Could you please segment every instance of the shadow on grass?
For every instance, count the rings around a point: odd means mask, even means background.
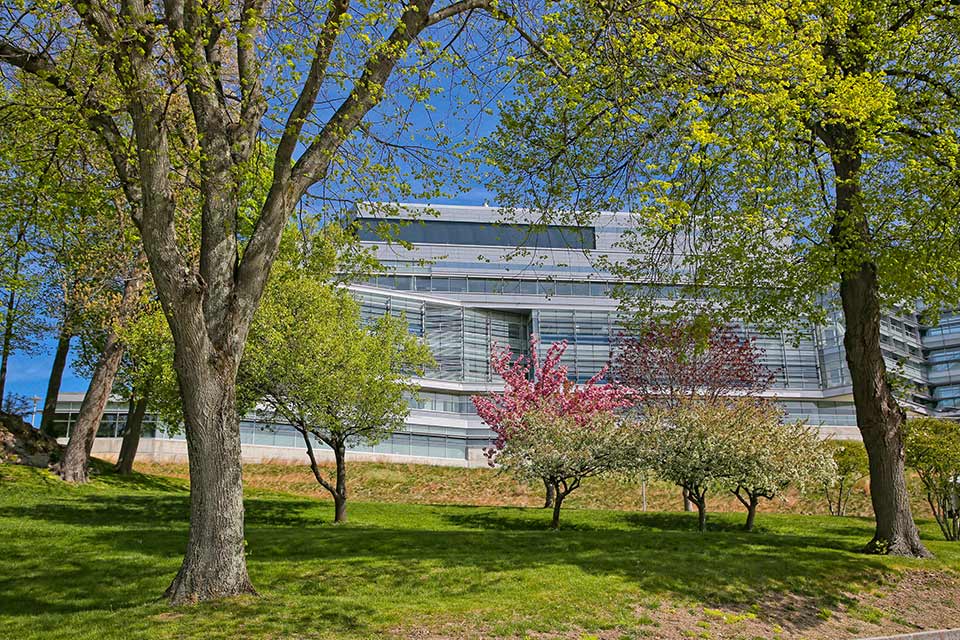
[[[741,532],[733,518],[714,518],[706,535],[696,531],[692,514],[616,514],[630,526],[618,529],[591,522],[586,514],[568,518],[559,532],[544,530],[548,515],[538,509],[437,507],[442,521],[462,528],[443,529],[373,526],[324,527],[332,515],[326,502],[260,497],[245,500],[249,559],[256,584],[266,589],[290,589],[290,574],[331,569],[361,583],[376,583],[380,589],[405,589],[421,580],[428,569],[467,570],[469,574],[492,575],[542,568],[570,567],[592,576],[615,576],[633,583],[648,593],[683,597],[709,603],[746,602],[773,592],[790,591],[834,601],[858,584],[877,580],[887,571],[881,559],[852,554],[850,536],[861,536],[865,530],[850,525],[822,531],[815,526],[802,533]],[[188,495],[181,490],[174,494],[82,495],[63,502],[0,506],[0,517],[44,521],[66,529],[65,566],[23,554],[30,580],[20,577],[0,582],[0,613],[24,614],[41,601],[36,593],[58,594],[58,611],[80,611],[98,603],[119,607],[145,602],[145,594],[159,594],[156,583],[172,577],[185,546],[189,510]],[[449,589],[482,589],[479,582],[447,585]],[[16,567],[16,555],[7,558]]]

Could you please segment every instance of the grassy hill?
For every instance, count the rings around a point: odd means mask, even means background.
[[[955,625],[960,616],[960,546],[941,541],[933,522],[923,522],[923,536],[938,559],[921,561],[860,555],[857,550],[871,535],[869,519],[763,513],[753,534],[739,531],[741,513],[715,514],[708,534],[697,534],[694,514],[584,508],[603,499],[600,484],[565,511],[562,530],[547,531],[548,512],[534,508],[442,504],[456,498],[482,504],[487,494],[456,486],[453,479],[477,475],[478,491],[490,481],[490,473],[374,465],[353,470],[355,486],[348,525],[331,525],[331,504],[313,497],[314,489],[279,480],[294,469],[264,465],[246,469],[248,568],[261,596],[172,609],[159,598],[177,569],[186,540],[189,493],[180,467],[149,466],[150,473],[123,479],[104,471],[86,486],[70,487],[42,470],[0,464],[0,638],[153,639],[196,638],[471,638],[516,637],[592,639],[672,638],[844,638]],[[509,500],[535,500],[538,492],[522,487]],[[383,500],[386,494],[422,504]]]
[[[484,506],[542,506],[544,489],[538,484],[519,483],[510,476],[489,468],[465,468],[350,461],[348,465],[350,500],[423,504],[454,504]],[[642,503],[642,488],[638,481],[613,477],[589,478],[564,502],[567,507],[640,511]],[[251,488],[302,495],[327,500],[330,496],[315,480],[307,465],[275,464],[244,465],[244,482]],[[789,490],[783,500],[761,501],[760,513],[829,514],[822,493],[816,491],[804,496]],[[662,482],[650,482],[647,487],[647,511],[672,511],[683,510],[679,488]],[[137,469],[145,473],[187,480],[189,468],[184,464],[137,463]],[[872,516],[867,482],[863,481],[856,486],[850,500],[848,515]],[[743,512],[743,508],[734,496],[720,492],[708,497],[708,508],[712,511]],[[917,479],[910,478],[914,512],[919,518],[931,515]],[[322,466],[328,477],[332,477],[333,464]]]

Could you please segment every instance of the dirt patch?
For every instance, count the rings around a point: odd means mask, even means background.
[[[21,418],[10,414],[0,413],[0,463],[20,464],[37,467],[46,467],[60,459],[63,448],[54,438],[35,429]]]

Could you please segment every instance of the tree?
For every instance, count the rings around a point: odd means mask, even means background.
[[[285,274],[283,270],[272,278],[251,330],[250,342],[240,369],[240,384],[249,403],[257,402],[257,413],[269,421],[289,424],[303,436],[312,471],[318,483],[330,493],[335,503],[335,523],[346,522],[347,486],[346,450],[359,443],[374,444],[402,428],[409,411],[407,396],[417,390],[410,376],[420,376],[432,360],[427,344],[409,333],[406,318],[386,315],[369,326],[362,325],[359,306],[345,289],[335,287],[297,269]],[[314,450],[314,437],[331,448],[336,462],[335,479],[331,482],[321,473]]]
[[[723,402],[733,396],[758,396],[771,387],[776,375],[762,363],[763,353],[752,338],[744,338],[731,327],[706,325],[702,322],[678,320],[671,322],[649,321],[619,341],[611,368],[615,379],[632,390],[639,404],[646,406],[657,404],[673,406],[695,397],[714,403]]]
[[[812,485],[817,486],[832,479],[836,472],[836,465],[826,444],[820,437],[819,430],[800,422],[784,422],[783,410],[770,400],[744,400],[736,422],[730,425],[736,449],[736,462],[730,481],[730,490],[748,511],[744,527],[748,532],[753,529],[757,508],[761,498],[771,500],[781,495],[782,491],[791,485],[803,490]]]
[[[960,540],[960,424],[950,420],[931,418],[916,418],[908,421],[906,436],[906,464],[916,471],[924,487],[929,506],[945,538],[951,541]]]
[[[144,417],[149,411],[168,431],[178,429],[182,423],[182,411],[176,374],[173,368],[173,343],[168,326],[158,302],[154,300],[146,304],[138,316],[123,328],[120,337],[126,351],[113,389],[128,398],[129,406],[121,447],[116,465],[117,472],[123,475],[131,474],[141,435]]]
[[[490,366],[504,381],[504,392],[471,397],[479,415],[497,435],[486,453],[490,461],[527,479],[539,479],[553,489],[553,528],[558,527],[560,510],[565,497],[579,486],[583,478],[614,469],[630,452],[626,445],[629,441],[624,424],[614,417],[614,410],[632,405],[627,390],[619,385],[599,383],[606,374],[606,367],[581,386],[568,379],[568,368],[559,364],[567,345],[565,341],[551,345],[542,361],[538,355],[539,338],[531,335],[528,355],[514,358],[510,349],[492,348]]]
[[[854,487],[860,480],[869,475],[870,469],[866,451],[862,443],[854,441],[845,441],[827,440],[828,445],[831,449],[836,471],[834,477],[827,479],[823,486],[830,513],[835,516],[845,516],[848,502]],[[836,487],[836,494],[832,492]]]
[[[725,403],[740,396],[759,396],[769,389],[775,379],[774,373],[762,363],[763,353],[752,338],[741,337],[729,326],[710,325],[701,318],[692,320],[647,321],[621,339],[613,356],[612,370],[615,378],[633,392],[639,406],[646,407],[653,406],[676,407],[693,399],[713,404]],[[692,502],[683,488],[684,510],[692,510]]]
[[[16,291],[11,289],[7,301],[14,313],[6,314],[5,345],[21,341],[25,331],[46,333],[55,324],[58,336],[41,422],[41,430],[50,431],[55,413],[56,401],[72,337],[87,330],[99,331],[118,314],[118,290],[133,268],[137,238],[116,201],[122,196],[111,176],[108,159],[98,150],[94,134],[78,129],[75,115],[64,111],[51,116],[48,99],[58,101],[44,82],[22,77],[22,81],[3,92],[4,115],[0,122],[0,156],[3,168],[2,197],[6,206],[0,220],[3,229],[19,238],[13,264],[20,269],[22,286]],[[94,402],[85,404],[73,433],[82,439],[101,422],[102,406]],[[76,441],[65,469],[72,480],[84,479],[87,453]],[[101,374],[96,379],[104,388],[94,387],[91,398],[104,397],[110,386],[110,376]]]
[[[60,477],[69,482],[87,482],[88,470],[94,440],[113,387],[114,381],[124,355],[125,347],[121,337],[122,329],[138,314],[146,275],[141,268],[133,272],[123,284],[122,294],[116,304],[115,314],[110,314],[105,332],[102,351],[97,359],[75,423],[59,466]]]
[[[524,414],[501,446],[489,452],[491,463],[523,480],[545,480],[555,490],[551,525],[552,530],[559,528],[562,503],[568,495],[581,486],[583,479],[624,469],[635,460],[634,447],[635,429],[610,411],[595,412],[585,421],[572,414],[558,414],[546,409],[535,409]]]
[[[731,425],[737,424],[749,409],[750,403],[746,401],[714,405],[695,398],[673,407],[652,407],[639,424],[644,443],[640,466],[651,466],[662,479],[680,486],[698,511],[698,531],[706,531],[707,495],[710,491],[730,487],[735,481],[739,456],[736,439]]]
[[[960,62],[960,32],[956,29],[959,7],[953,2],[799,2],[640,3],[575,1],[558,5],[545,22],[544,47],[549,58],[535,53],[520,63],[526,78],[490,147],[492,158],[502,169],[504,200],[546,211],[579,211],[579,218],[601,210],[636,210],[638,224],[620,248],[637,253],[613,269],[620,277],[647,285],[657,295],[728,318],[740,318],[766,326],[823,320],[828,313],[842,314],[846,327],[844,343],[860,431],[868,453],[876,529],[867,551],[927,557],[912,516],[904,475],[903,444],[904,413],[891,390],[880,342],[881,310],[920,300],[928,310],[960,305],[956,163],[960,103],[955,92]]]
[[[388,185],[398,163],[434,155],[420,143],[409,155],[410,107],[431,94],[430,83],[443,63],[457,60],[456,51],[429,37],[430,32],[456,39],[477,16],[485,15],[514,24],[497,3],[486,0],[459,0],[434,8],[432,0],[412,0],[394,5],[334,0],[321,10],[293,2],[268,3],[262,0],[210,3],[173,0],[160,4],[76,1],[63,6],[5,7],[1,16],[0,63],[43,80],[61,95],[64,107],[79,115],[109,154],[130,215],[139,229],[150,270],[174,340],[190,464],[191,521],[184,563],[166,594],[174,604],[254,592],[245,565],[239,429],[236,408],[236,376],[248,332],[289,218],[314,184],[337,191],[337,182]],[[248,198],[240,185],[256,167],[259,135],[276,140],[276,150],[263,193]],[[197,204],[200,225],[185,226],[177,215]],[[431,194],[436,190],[426,171],[419,176]],[[44,47],[30,48],[38,32],[43,32]],[[407,194],[409,183],[395,187]],[[432,141],[443,144],[442,131]]]

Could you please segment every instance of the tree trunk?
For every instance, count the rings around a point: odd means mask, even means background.
[[[347,494],[346,483],[345,447],[343,443],[337,443],[334,449],[336,461],[336,491],[334,492],[335,512],[334,523],[342,523],[347,521],[346,506]]]
[[[555,491],[553,486],[546,478],[542,478],[545,489],[545,499],[544,503],[543,508],[550,508],[553,506],[555,497]]]
[[[859,178],[861,155],[850,141],[855,134],[838,127],[831,134],[841,150],[833,150],[833,163],[837,177],[836,196],[836,215],[831,237],[841,265],[860,260],[843,271],[840,292],[846,326],[844,341],[847,363],[851,378],[858,424],[869,458],[871,496],[876,522],[875,536],[867,546],[869,552],[906,556],[925,557],[930,555],[921,542],[913,519],[905,481],[904,464],[903,429],[907,417],[894,396],[888,380],[880,342],[880,325],[881,315],[876,264],[869,259],[870,232],[861,200]]]
[[[759,500],[758,496],[750,495],[749,498],[749,502],[747,506],[747,516],[744,529],[749,532],[753,530],[755,518]]]
[[[0,401],[4,400],[6,378],[8,365],[12,344],[15,316],[15,309],[16,299],[15,292],[11,289],[8,294],[4,314],[4,328],[2,346],[2,356],[0,356]]]
[[[703,532],[706,530],[706,517],[707,515],[705,501],[696,501],[695,503],[697,508],[698,516],[698,531]]]
[[[41,432],[49,435],[53,434],[53,425],[56,414],[56,406],[69,351],[72,337],[67,327],[67,323],[65,319],[61,326],[44,402],[40,428]]]
[[[683,504],[685,512],[691,512],[693,509],[693,503],[689,497],[689,493],[685,487],[682,491]]]
[[[140,399],[133,395],[131,396],[126,425],[116,467],[116,471],[121,475],[130,475],[133,470],[133,464],[141,437],[143,420],[148,403],[148,398],[146,394]]]
[[[177,348],[175,360],[182,398],[189,460],[191,502],[189,535],[184,560],[166,595],[174,605],[255,592],[248,576],[245,560],[244,517],[240,437],[235,395],[236,359],[218,353],[204,336],[194,336],[193,348]]]
[[[115,377],[123,356],[124,348],[116,327],[112,327],[108,332],[104,349],[98,362],[81,405],[79,415],[71,433],[60,468],[60,475],[67,482],[82,483],[88,481],[88,466],[94,440],[111,393]],[[132,313],[143,285],[143,275],[137,272],[126,281],[116,323],[123,323]]]
[[[560,490],[558,486],[554,485],[555,498],[553,508],[553,513],[550,528],[553,529],[558,529],[559,527],[561,506],[566,494]]]

